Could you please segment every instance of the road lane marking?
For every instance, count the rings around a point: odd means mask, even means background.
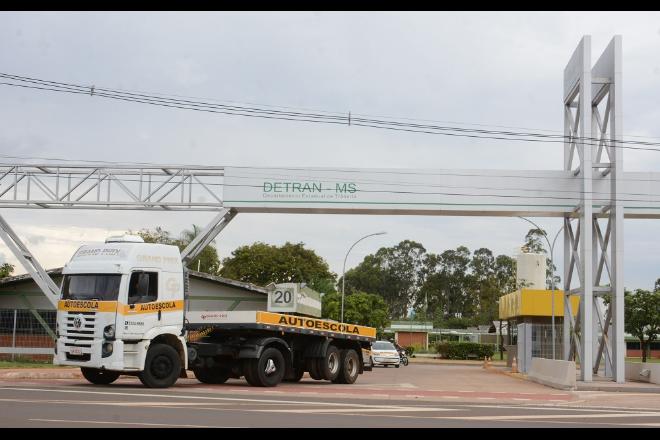
[[[389,412],[431,412],[454,411],[459,411],[459,409],[422,407],[397,407],[393,408],[389,407],[380,407],[378,408],[361,408],[321,409],[287,409],[279,410],[263,409],[245,410],[251,412],[280,412],[306,414],[327,413],[366,413]]]
[[[214,400],[237,402],[276,403],[288,403],[306,405],[312,405],[339,406],[344,407],[348,406],[359,407],[372,407],[375,405],[364,404],[348,403],[321,402],[286,400],[277,401],[270,399],[256,399],[240,398],[218,397],[196,396],[188,396],[171,394],[139,393],[128,393],[120,391],[116,392],[89,391],[79,390],[66,390],[41,388],[5,387],[0,387],[0,391],[4,390],[23,391],[55,392],[62,393],[85,394],[125,396],[154,397],[185,399]]]
[[[140,422],[103,421],[77,420],[51,419],[27,419],[30,421],[52,422],[65,423],[73,423],[96,424],[128,425],[148,426],[175,427],[207,428],[229,428],[231,427],[217,426],[201,425],[179,424],[152,423]],[[236,428],[235,426],[230,428]]]
[[[624,417],[628,418],[633,417],[660,417],[660,412],[656,412],[652,413],[614,413],[592,414],[547,414],[525,415],[504,415],[482,416],[444,416],[430,417],[437,419],[477,420],[489,421],[506,420],[514,420],[512,421],[534,419],[538,420],[553,419],[570,419],[579,418],[583,419],[604,418],[619,418]]]

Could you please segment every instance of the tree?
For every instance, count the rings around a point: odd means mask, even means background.
[[[3,278],[11,276],[14,270],[14,265],[13,265],[9,263],[5,263],[1,265],[0,266],[0,279]]]
[[[310,288],[324,293],[335,290],[336,274],[332,273],[326,261],[312,250],[304,248],[304,243],[294,243],[287,242],[282,246],[269,245],[261,242],[256,242],[251,245],[239,247],[232,252],[231,256],[222,261],[223,265],[220,271],[220,276],[264,286],[272,282],[276,283],[305,282]]]
[[[458,312],[462,315],[472,315],[476,301],[470,297],[470,286],[472,282],[469,274],[470,266],[470,250],[464,246],[460,246],[455,250],[446,250],[441,255],[429,254],[424,263],[425,279],[421,289],[421,293],[418,297],[416,303],[419,308],[420,300],[428,301],[429,316],[434,316],[435,320],[442,321],[448,317],[455,316]]]
[[[419,243],[405,239],[396,246],[380,248],[374,255],[369,255],[357,266],[346,272],[346,292],[362,291],[367,292],[373,292],[383,297],[393,318],[405,318],[408,314],[408,310],[417,296],[423,281],[424,273],[422,269],[426,249]]]
[[[648,351],[653,341],[657,340],[660,335],[660,290],[657,282],[654,292],[637,288],[634,293],[626,292],[624,312],[625,331],[639,339],[642,353],[642,361],[646,362]]]
[[[380,331],[389,325],[389,313],[387,305],[382,296],[358,291],[356,291],[344,296],[344,322],[373,327]],[[322,317],[339,320],[341,311],[341,293],[336,292],[323,295],[322,300]]]
[[[159,226],[153,229],[142,229],[136,233],[147,243],[157,243],[177,246],[181,252],[201,231],[201,227],[193,225],[192,229],[182,231],[179,239],[174,239],[169,232],[163,229]],[[187,265],[190,269],[212,274],[217,275],[220,264],[216,248],[212,243],[204,248],[198,256]],[[129,230],[128,234],[135,234]]]
[[[477,249],[471,256],[468,248],[460,246],[454,250],[448,250],[439,255],[429,253],[425,261],[425,280],[416,303],[416,311],[422,310],[422,301],[428,301],[428,313],[437,327],[447,327],[450,319],[460,316],[475,324],[488,324],[498,317],[498,300],[501,295],[514,291],[516,287],[515,269],[516,265],[515,260],[505,255],[494,256],[488,248]]]

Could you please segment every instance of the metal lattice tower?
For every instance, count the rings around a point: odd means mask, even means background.
[[[618,382],[625,381],[623,311],[624,304],[623,267],[623,206],[620,183],[623,179],[621,139],[622,127],[621,97],[622,63],[621,59],[622,43],[621,36],[614,37],[595,65],[591,68],[591,38],[585,35],[571,58],[564,72],[565,147],[564,154],[564,170],[570,170],[580,181],[581,201],[576,207],[577,221],[566,215],[564,221],[564,308],[564,359],[578,358],[581,365],[581,380],[592,381],[592,374],[597,374],[602,358],[605,357],[605,373]],[[592,196],[595,180],[609,180],[609,201],[595,204]],[[572,294],[580,295],[580,302],[577,321],[573,321],[573,311],[567,297]],[[608,312],[603,313],[604,297],[609,300]],[[579,285],[571,288],[574,281]]]

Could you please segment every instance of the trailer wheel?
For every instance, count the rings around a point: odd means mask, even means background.
[[[109,384],[113,382],[120,376],[119,372],[82,367],[81,368],[81,372],[84,378],[93,384],[101,385],[105,385]]]
[[[340,372],[341,368],[341,357],[339,349],[333,345],[328,345],[326,352],[325,357],[317,360],[319,367],[319,372],[323,379],[329,380],[331,381],[336,379]]]
[[[257,360],[253,359],[244,359],[242,363],[242,373],[245,379],[248,383],[249,385],[254,386],[258,386],[257,382],[253,379],[252,374],[253,369],[252,364],[252,363]]]
[[[298,367],[294,367],[291,376],[282,380],[285,382],[299,382],[302,378],[304,374],[305,370],[300,366]]]
[[[150,347],[147,353],[144,370],[138,374],[140,381],[146,386],[150,388],[166,388],[172,386],[177,380],[181,370],[181,360],[177,351],[172,346],[165,344],[155,344]]]
[[[200,382],[208,384],[221,384],[226,382],[231,375],[231,371],[225,368],[219,367],[210,368],[208,367],[198,367],[193,369],[193,372],[195,376]]]
[[[319,359],[317,358],[308,358],[306,361],[306,368],[309,373],[311,378],[315,380],[322,380],[323,378],[320,371]]]
[[[341,357],[341,366],[339,374],[333,382],[336,383],[340,383],[351,384],[355,382],[359,373],[359,358],[354,349],[344,349],[340,351]]]
[[[259,359],[250,359],[249,366],[249,374],[245,377],[252,386],[270,387],[275,386],[281,382],[284,376],[286,366],[282,353],[277,349],[272,347],[264,349]]]

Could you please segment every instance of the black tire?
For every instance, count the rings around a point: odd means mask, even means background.
[[[81,372],[84,378],[88,381],[93,384],[102,385],[107,385],[115,381],[120,376],[120,372],[81,367]]]
[[[220,367],[215,367],[211,368],[207,367],[197,367],[192,369],[195,376],[200,382],[208,384],[221,384],[226,382],[231,375],[231,371],[228,369]]]
[[[306,362],[306,366],[307,370],[309,373],[311,378],[315,380],[322,380],[323,378],[320,371],[319,370],[319,363],[317,358],[308,358]]]
[[[398,364],[394,366],[397,368],[400,368],[400,364]]]
[[[181,360],[176,349],[169,345],[165,344],[155,344],[150,347],[147,353],[144,370],[138,374],[140,381],[146,386],[150,388],[166,388],[172,386],[178,378],[181,371]]]
[[[341,366],[339,374],[333,382],[338,383],[351,384],[355,382],[359,374],[359,358],[357,353],[352,349],[344,349],[340,351],[341,357]]]
[[[320,374],[323,379],[332,381],[338,376],[341,368],[341,359],[340,350],[336,347],[332,345],[328,345],[326,352],[325,357],[317,360],[318,364],[318,369]]]
[[[257,382],[253,379],[252,375],[252,371],[256,369],[252,364],[257,362],[259,359],[244,359],[242,366],[242,372],[245,379],[249,385],[254,386],[258,386]]]
[[[270,347],[263,350],[259,359],[252,359],[250,363],[249,374],[250,378],[248,381],[251,385],[263,387],[273,387],[279,384],[283,379],[286,367],[283,355],[278,349]]]
[[[304,368],[300,367],[294,367],[291,376],[288,377],[282,380],[285,382],[299,382],[302,378],[305,372]]]

